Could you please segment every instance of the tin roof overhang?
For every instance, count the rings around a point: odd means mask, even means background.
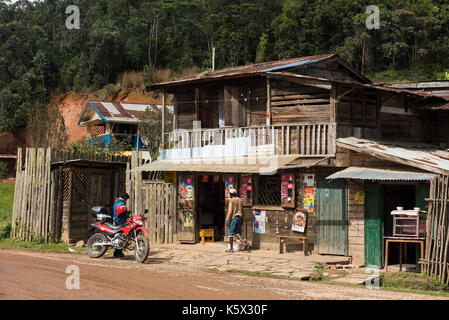
[[[185,85],[216,81],[220,81],[260,77],[297,82],[306,85],[319,87],[330,90],[332,83],[342,84],[362,89],[366,89],[395,94],[401,94],[423,100],[433,99],[435,105],[439,107],[449,103],[449,97],[440,96],[427,92],[421,91],[417,91],[380,86],[353,81],[345,80],[339,80],[324,78],[302,75],[290,72],[282,71],[272,71],[262,70],[255,72],[241,72],[237,73],[211,76],[195,78],[183,79],[162,83],[151,85],[147,87],[147,90],[151,90],[175,87]]]
[[[326,179],[348,179],[369,180],[392,181],[428,181],[437,175],[425,172],[420,172],[397,170],[379,169],[375,168],[355,167],[350,167],[335,173],[327,177]]]
[[[241,66],[232,67],[219,70],[209,70],[205,72],[184,77],[177,80],[154,84],[147,87],[147,90],[151,90],[174,87],[180,85],[201,83],[202,82],[217,81],[249,77],[259,77],[263,75],[267,72],[280,71],[290,71],[295,68],[322,62],[338,62],[341,66],[349,71],[363,83],[371,83],[370,80],[352,68],[338,57],[338,55],[332,53],[330,54],[326,54],[294,58],[290,59],[264,62]]]
[[[435,146],[427,144],[417,143],[396,142],[380,141],[364,139],[360,139],[353,137],[337,138],[336,146],[373,156],[377,158],[398,163],[405,165],[432,172],[445,175],[449,174],[449,152],[442,150]]]
[[[133,171],[166,171],[189,172],[203,172],[226,173],[247,173],[274,174],[278,169],[305,168],[313,166],[327,158],[315,158],[298,159],[299,155],[282,155],[280,156],[267,156],[249,157],[229,158],[207,159],[169,160],[157,160],[151,163],[143,165],[133,169]],[[287,165],[293,163],[292,167]]]

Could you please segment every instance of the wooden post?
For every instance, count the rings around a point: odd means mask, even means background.
[[[200,117],[199,100],[200,96],[199,92],[199,88],[195,88],[195,117],[196,121],[200,121]]]
[[[270,78],[268,78],[266,79],[267,85],[267,95],[266,114],[266,125],[269,126],[271,125],[271,87]]]
[[[161,149],[165,149],[165,118],[166,100],[166,94],[164,89],[162,97],[162,111],[161,109],[162,115],[162,121],[161,119],[162,125],[162,142]]]
[[[337,112],[337,101],[336,103],[337,97],[337,90],[338,92],[337,84],[333,83],[332,83],[331,87],[330,98],[330,122],[335,124],[337,116],[336,114]]]

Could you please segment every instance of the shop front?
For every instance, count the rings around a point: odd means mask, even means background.
[[[274,175],[264,175],[253,173],[196,173],[188,172],[178,173],[178,241],[182,243],[197,243],[201,241],[200,236],[203,230],[213,230],[213,241],[227,241],[227,227],[225,221],[230,188],[235,188],[242,200],[243,212],[242,237],[249,241],[252,249],[264,249],[279,250],[279,236],[291,237],[284,245],[286,250],[299,251],[304,249],[302,242],[296,240],[292,237],[307,237],[310,251],[318,249],[320,253],[326,254],[347,255],[346,207],[343,205],[346,193],[346,185],[336,182],[328,183],[324,181],[326,174],[316,169],[296,169],[278,170]],[[334,200],[340,200],[340,207],[331,205]]]
[[[386,257],[386,244],[389,244],[388,257],[388,264],[410,264],[417,265],[421,253],[421,242],[416,240],[425,240],[425,215],[427,211],[427,204],[425,200],[429,195],[430,181],[435,175],[430,173],[415,171],[393,170],[370,168],[351,167],[331,175],[327,179],[333,181],[348,181],[349,225],[357,225],[357,219],[362,222],[358,226],[358,234],[350,232],[350,246],[353,256],[357,251],[357,247],[363,247],[363,252],[358,252],[357,263],[379,268],[385,267]]]

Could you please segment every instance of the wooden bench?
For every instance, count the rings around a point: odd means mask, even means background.
[[[283,251],[283,246],[285,242],[285,240],[289,239],[293,239],[302,240],[303,244],[303,248],[304,256],[307,256],[308,254],[308,246],[307,237],[303,236],[277,236],[279,240],[279,253],[282,254],[284,250]]]

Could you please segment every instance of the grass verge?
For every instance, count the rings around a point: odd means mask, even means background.
[[[12,212],[13,211],[14,193],[15,183],[8,182],[0,183],[0,229],[4,228],[8,224],[11,222]]]
[[[73,247],[68,245],[63,242],[56,243],[44,243],[41,239],[37,238],[30,242],[27,242],[20,239],[12,239],[9,238],[5,239],[0,239],[0,248],[5,248],[24,249],[43,252],[73,253],[85,253],[87,248],[81,247]],[[70,249],[75,251],[68,250]]]
[[[449,288],[447,287],[438,280],[419,273],[415,273],[409,272],[405,273],[397,272],[390,273],[381,273],[381,287],[385,290],[415,293],[422,293],[436,295],[445,296],[449,297]]]

